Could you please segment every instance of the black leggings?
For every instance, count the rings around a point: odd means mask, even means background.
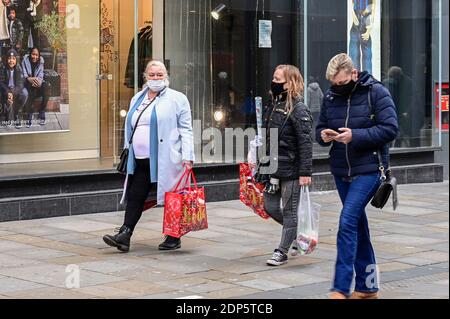
[[[149,159],[142,159],[144,160],[137,159],[134,175],[130,175],[127,190],[127,201],[124,225],[133,230],[142,216],[145,201],[147,198],[151,190],[156,190],[157,184],[150,181],[150,166]]]

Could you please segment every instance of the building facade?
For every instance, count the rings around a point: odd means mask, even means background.
[[[255,96],[267,99],[274,68],[280,64],[293,64],[299,67],[305,79],[305,99],[316,120],[324,93],[329,85],[324,77],[329,58],[341,52],[349,52],[361,70],[368,70],[389,89],[397,106],[401,134],[392,144],[392,164],[401,183],[441,181],[445,175],[442,163],[449,160],[441,151],[448,143],[448,1],[442,0],[173,0],[42,0],[34,16],[24,11],[20,0],[12,3],[24,26],[21,44],[17,49],[21,61],[26,60],[30,47],[38,47],[44,62],[47,104],[38,96],[11,118],[4,110],[0,132],[0,221],[117,210],[122,178],[114,172],[114,167],[122,150],[124,121],[131,97],[144,85],[143,74],[146,63],[152,59],[164,61],[170,73],[171,87],[186,94],[191,104],[199,179],[206,185],[209,198],[215,200],[237,198],[237,164],[245,159],[246,143],[228,143],[227,134],[250,134],[256,126]],[[334,187],[327,168],[328,150],[315,145],[315,189],[325,190]],[[3,60],[8,49],[14,46],[11,36],[0,32]],[[12,6],[0,3],[0,18],[8,22]]]

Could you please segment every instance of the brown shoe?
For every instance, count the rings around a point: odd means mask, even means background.
[[[379,299],[378,292],[360,292],[354,291],[349,298],[350,299]]]
[[[338,292],[333,292],[329,294],[329,299],[347,299],[347,296],[345,294]]]

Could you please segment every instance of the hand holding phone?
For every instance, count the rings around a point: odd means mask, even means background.
[[[328,143],[334,140],[335,137],[339,135],[339,133],[331,129],[326,129],[321,132],[321,136],[322,140],[326,143]]]

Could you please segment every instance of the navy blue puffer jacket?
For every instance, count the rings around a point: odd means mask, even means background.
[[[389,158],[389,143],[395,139],[398,133],[398,124],[395,105],[389,92],[383,85],[367,72],[363,72],[359,74],[356,87],[350,97],[344,97],[334,93],[331,89],[326,92],[321,111],[319,122],[316,128],[316,135],[318,143],[324,146],[332,145],[330,152],[330,160],[331,172],[336,176],[342,177],[373,173],[378,171],[379,165],[377,150],[381,152],[384,166],[387,167]],[[338,142],[324,143],[321,137],[321,131],[328,128],[339,132],[339,128],[352,128],[352,142],[347,145]],[[371,98],[372,109],[369,105],[369,93]]]

